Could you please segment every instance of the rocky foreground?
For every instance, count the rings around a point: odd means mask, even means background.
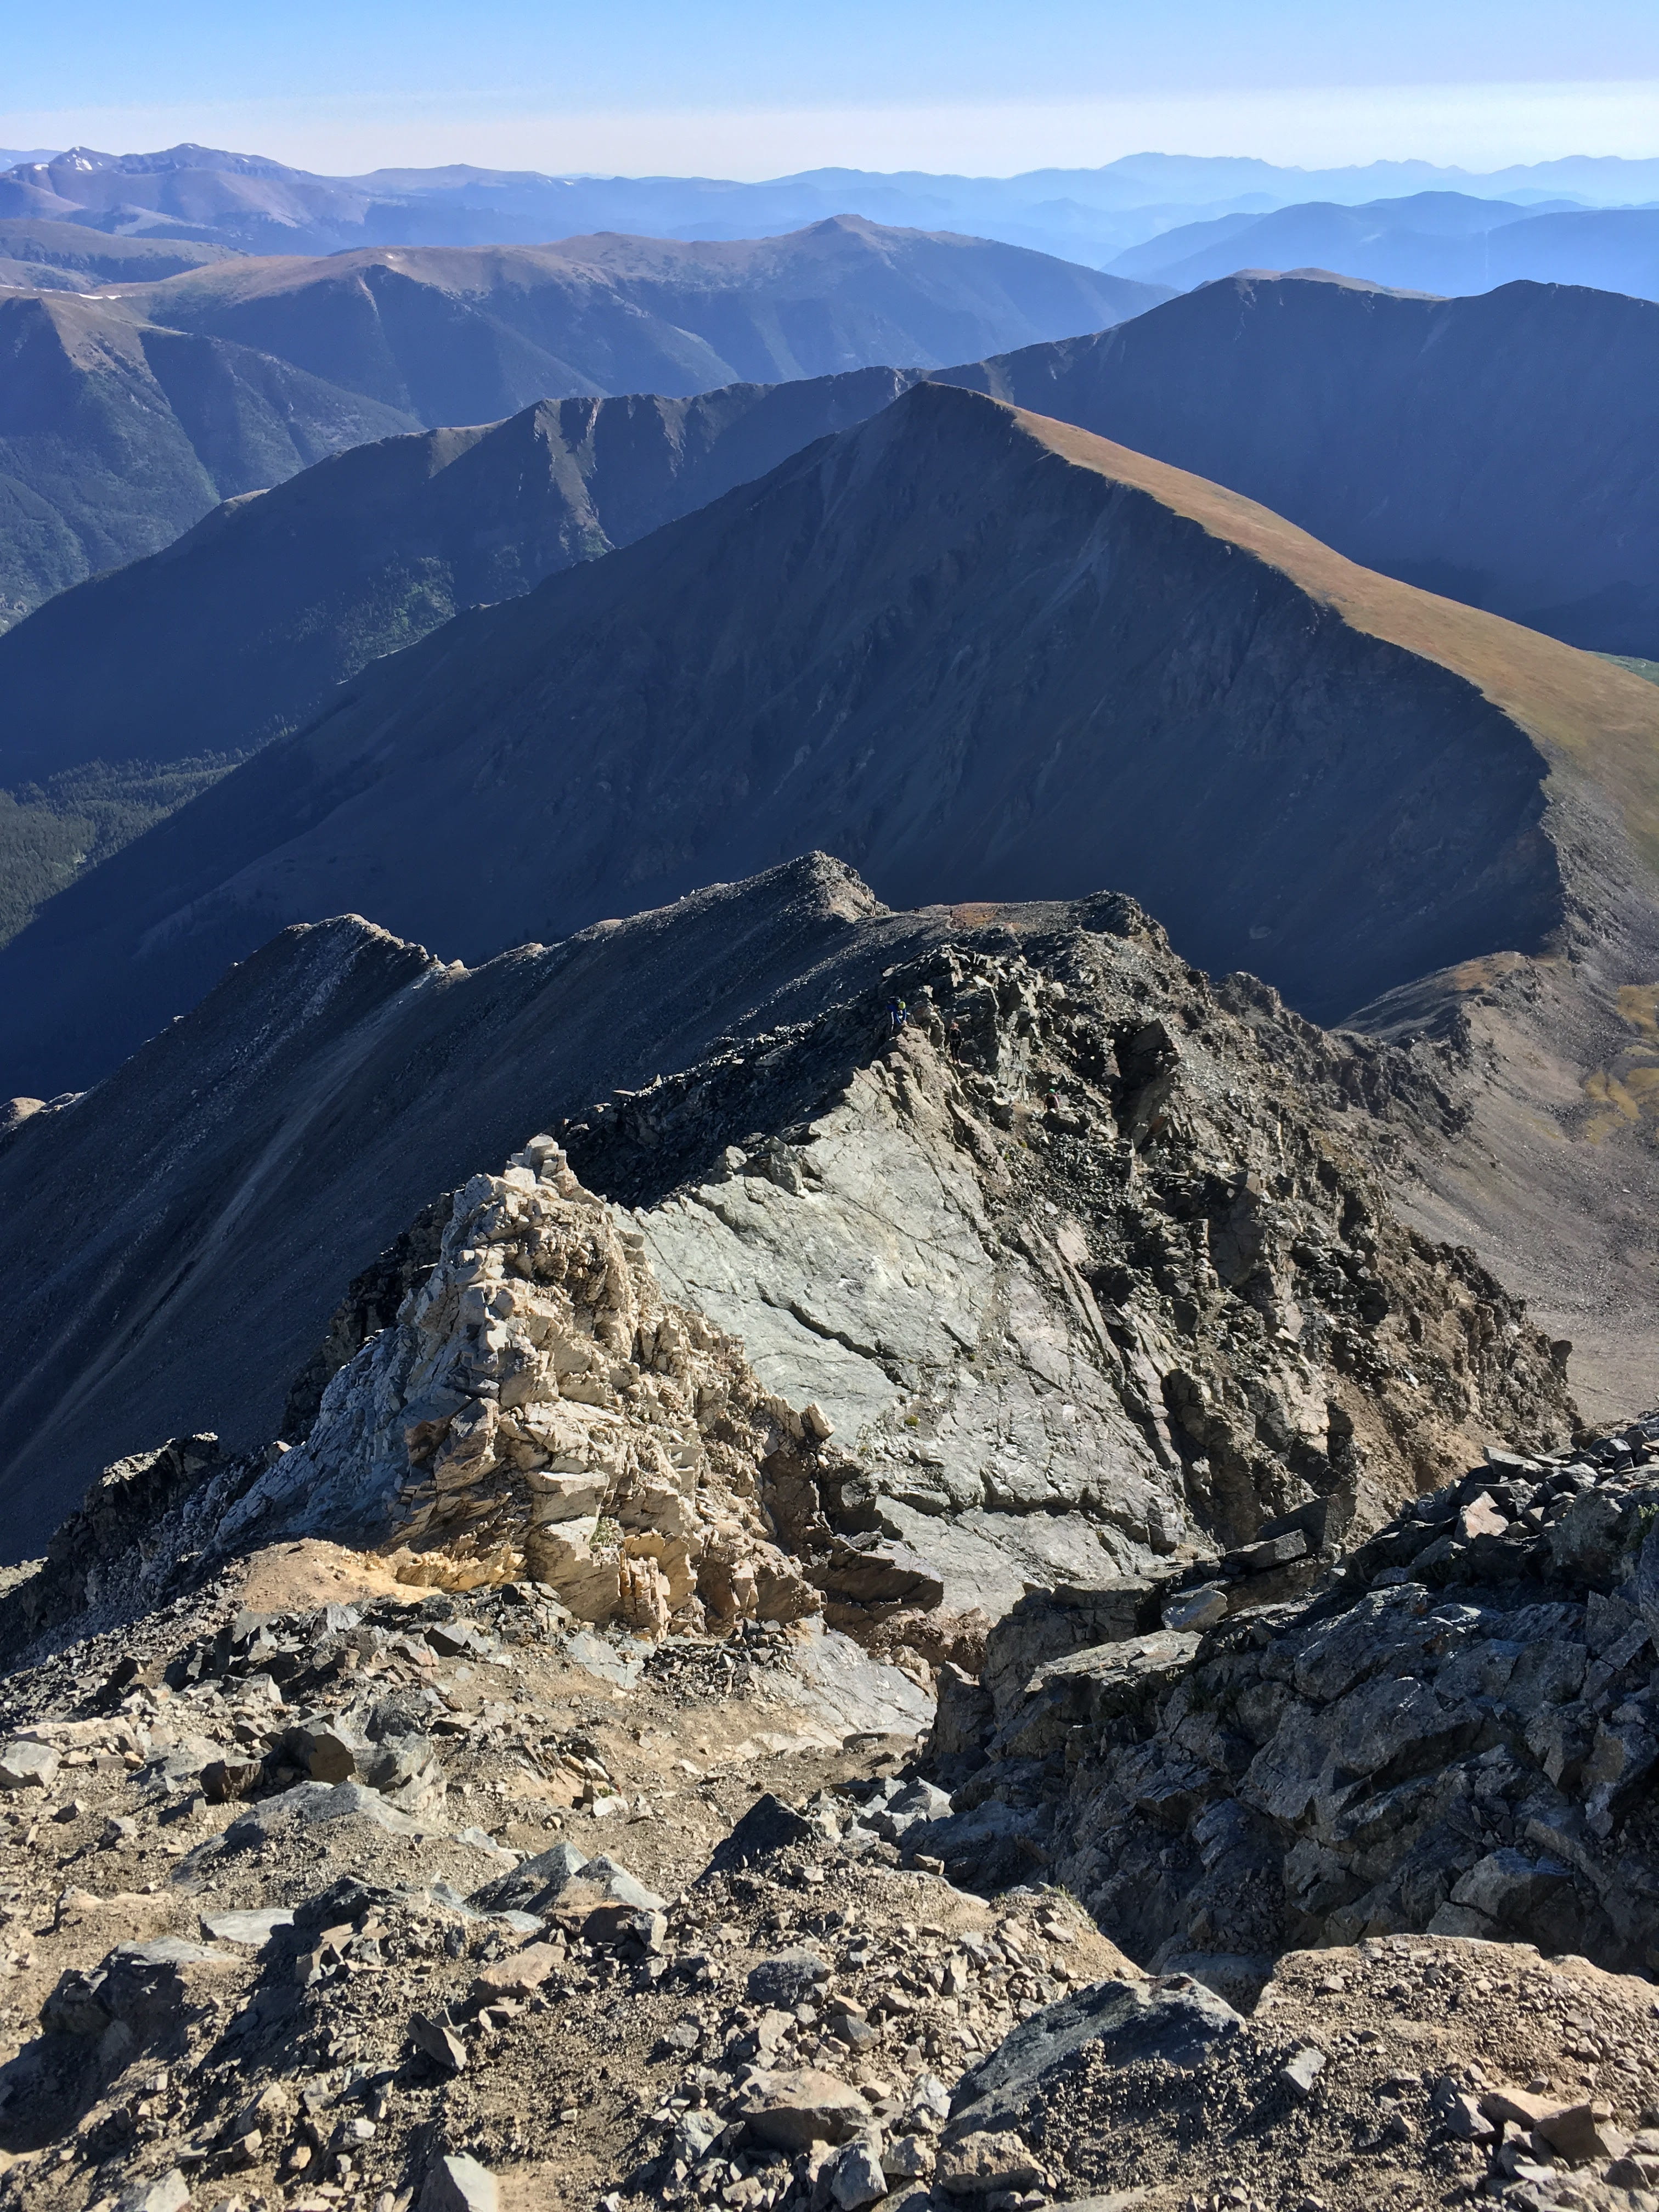
[[[1035,2212],[1063,2204],[1348,2212],[1507,2191],[1522,2206],[1659,2203],[1659,2062],[1652,1630],[1659,1626],[1659,1419],[1595,1443],[1577,1425],[1565,1355],[1466,1252],[1428,1243],[1389,1212],[1381,1170],[1401,1122],[1455,1123],[1439,1055],[1324,1036],[1245,976],[1208,983],[1131,902],[1110,896],[926,947],[856,994],[588,1109],[433,1201],[348,1292],[270,1444],[237,1451],[197,1435],[119,1461],[0,1594],[1,2204],[61,2212],[620,2212],[707,2203],[739,2212]]]
[[[585,1624],[533,1578],[463,1592],[397,1583],[383,1562],[309,1537],[258,1549],[161,1610],[64,1645],[8,1679],[0,1770],[8,1824],[0,2204],[147,2212],[639,2206],[1031,2212],[1080,2200],[1126,2211],[1450,2204],[1494,2193],[1524,2209],[1659,2203],[1659,1884],[1650,1875],[1651,1679],[1659,1419],[1544,1462],[1506,1455],[1407,1511],[1344,1563],[1272,1541],[1149,1583],[1034,1593],[991,1633],[981,1681],[947,1663],[939,1701],[814,1617],[665,1638]],[[1178,1627],[1133,1628],[1148,1592]],[[1288,1601],[1272,1592],[1296,1570],[1314,1586]]]

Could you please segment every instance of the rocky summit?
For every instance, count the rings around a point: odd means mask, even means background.
[[[361,404],[441,422],[464,388],[527,412],[339,456],[21,624],[1,662],[34,661],[35,873],[0,885],[0,2212],[1659,2212],[1659,1442],[1649,1195],[1659,1195],[1659,689],[1562,641],[1645,606],[1641,530],[1563,524],[1555,568],[1516,536],[1490,455],[1526,446],[1511,412],[1471,463],[1467,363],[1582,320],[1571,301],[1407,301],[1342,282],[1244,279],[1172,303],[1152,331],[1063,342],[937,381],[890,365],[901,276],[946,358],[943,265],[993,291],[1035,255],[838,220],[793,240],[380,248],[314,263],[216,258],[52,312],[174,406],[204,362],[279,397],[350,331],[378,333]],[[1286,513],[1333,516],[1393,581],[1252,501],[1238,392],[1292,489],[1279,364],[1372,333],[1378,374],[1306,419],[1456,457],[1413,511],[1328,465]],[[601,400],[635,344],[673,354],[678,392],[740,370],[757,271],[781,313],[807,267],[879,278],[868,314],[752,325],[777,386]],[[57,663],[72,631],[120,659],[139,630],[156,647],[99,737]],[[603,365],[552,403],[550,311],[580,294]],[[1159,438],[1097,433],[1164,416],[1228,461],[1206,482]],[[1026,323],[1063,329],[1086,272],[1048,264]],[[1652,316],[1607,316],[1613,389]],[[1424,548],[1485,566],[1446,599]],[[153,173],[77,155],[88,191]],[[228,659],[193,644],[216,603]]]
[[[1659,1765],[1646,1671],[1659,1605],[1659,1416],[1597,1438],[1582,1426],[1556,1344],[1469,1255],[1406,1227],[1389,1196],[1407,1133],[1457,1127],[1455,1046],[1323,1033],[1249,976],[1206,979],[1128,897],[888,917],[836,876],[839,936],[805,917],[796,969],[769,971],[769,1014],[702,1038],[679,1069],[590,1098],[428,1199],[348,1286],[259,1442],[186,1433],[116,1459],[0,1595],[0,1777],[9,1913],[0,2016],[0,2206],[22,2212],[443,2212],[458,2208],[956,2212],[1455,2203],[1484,2190],[1525,2208],[1650,2205],[1659,2173],[1659,2055],[1646,1779]],[[392,979],[327,1034],[347,1069],[417,1006],[458,1008],[456,1099],[472,1095],[483,1000],[404,947]],[[445,1154],[441,1026],[422,1030],[428,1115],[383,1139],[425,1160]],[[10,1160],[76,1127],[96,1142],[100,1094],[18,1121]],[[282,1115],[246,1054],[234,984],[211,1018],[219,1052]],[[237,1085],[225,1080],[218,1142],[246,1158]],[[344,1118],[303,1054],[305,1115]]]

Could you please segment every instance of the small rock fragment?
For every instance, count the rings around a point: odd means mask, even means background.
[[[487,2003],[502,1996],[525,1998],[534,1993],[562,1961],[563,1950],[545,1942],[532,1942],[512,1955],[485,1966],[474,1980],[473,1996]]]
[[[182,2172],[175,2166],[157,2178],[132,2184],[115,2199],[115,2212],[184,2212],[192,2201]]]
[[[15,1738],[0,1748],[0,1790],[44,1790],[50,1787],[58,1773],[61,1761],[59,1753],[50,1745]]]
[[[1227,1590],[1221,1584],[1210,1583],[1172,1595],[1162,1608],[1162,1626],[1172,1631],[1202,1631],[1218,1624],[1228,1613]]]
[[[1279,2079],[1302,2098],[1310,2095],[1328,2063],[1326,2054],[1316,2046],[1308,2045],[1297,2051],[1279,2070]]]

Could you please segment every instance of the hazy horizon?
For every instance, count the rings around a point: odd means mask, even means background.
[[[1314,169],[1398,158],[1485,171],[1573,155],[1659,156],[1659,13],[1642,0],[1595,0],[1568,19],[1544,0],[1401,0],[1385,15],[1355,0],[1266,0],[1246,14],[1220,0],[1175,0],[1154,13],[1113,0],[1039,0],[1017,15],[986,0],[844,0],[798,20],[738,0],[689,11],[665,0],[623,0],[599,15],[532,0],[476,0],[461,33],[442,0],[298,0],[279,16],[179,0],[160,18],[101,0],[70,17],[47,10],[9,26],[0,145],[135,150],[196,140],[336,175],[459,162],[555,173],[703,175],[750,182],[825,166],[1002,177],[1045,167],[1097,167],[1156,145],[1200,157],[1236,155]]]

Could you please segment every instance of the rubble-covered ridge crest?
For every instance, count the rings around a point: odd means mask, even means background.
[[[659,1295],[639,1234],[580,1183],[552,1137],[538,1136],[498,1175],[477,1174],[456,1195],[435,1266],[385,1328],[331,1380],[308,1438],[282,1455],[224,1519],[220,1544],[239,1547],[277,1527],[284,1535],[325,1532],[388,1551],[403,1580],[466,1589],[529,1577],[551,1588],[580,1620],[622,1622],[646,1633],[698,1632],[746,1618],[788,1620],[817,1610],[818,1597],[773,1540],[762,1497],[764,1464],[809,1477],[819,1442],[809,1422],[757,1382],[737,1342]]]

